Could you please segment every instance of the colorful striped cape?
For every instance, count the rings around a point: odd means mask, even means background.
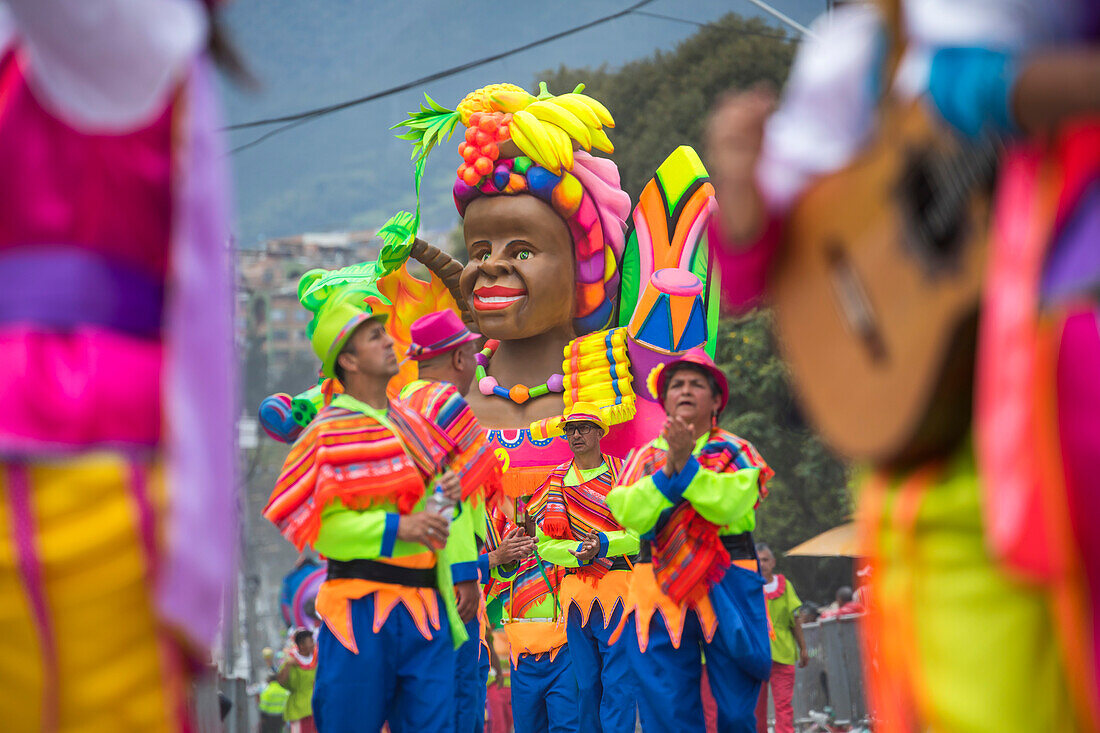
[[[577,486],[565,486],[565,481],[575,466],[572,461],[560,465],[552,471],[528,504],[528,511],[548,537],[581,541],[587,534],[621,530],[622,526],[616,521],[606,503],[606,495],[612,489],[623,465],[623,460],[616,457],[604,455],[603,459],[609,470],[598,476]],[[612,563],[611,558],[597,558],[590,565],[576,569],[576,573],[583,578],[598,579],[607,573]]]
[[[731,564],[729,553],[721,543],[718,527],[698,514],[688,501],[674,508],[664,525],[659,525],[652,545],[653,569],[662,591],[678,604],[698,602],[724,574]],[[767,494],[766,483],[774,473],[751,444],[737,436],[715,427],[697,457],[702,469],[720,473],[732,473],[745,468],[759,468],[759,494],[762,499]],[[631,453],[619,477],[617,485],[630,485],[663,469],[667,456],[666,451],[652,443]]]
[[[491,507],[500,495],[502,488],[502,467],[486,436],[469,406],[455,386],[449,383],[417,380],[405,386],[399,396],[400,400],[421,415],[435,424],[447,437],[453,446],[452,470],[461,478],[463,500],[481,500]]]
[[[339,500],[350,509],[363,510],[384,503],[393,503],[401,514],[409,513],[422,497],[427,483],[447,464],[451,453],[450,442],[437,427],[406,405],[396,401],[390,401],[385,419],[393,429],[374,417],[346,406],[341,394],[330,405],[321,410],[292,447],[263,515],[277,526],[282,534],[299,549],[315,540],[319,529],[321,512],[331,502]]]
[[[506,616],[513,619],[525,618],[528,611],[538,605],[549,596],[556,598],[559,592],[562,575],[560,567],[543,560],[536,553],[520,561],[516,574],[507,580],[494,579],[486,589],[486,598],[499,600]],[[517,525],[506,517],[499,509],[494,509],[487,520],[488,526],[486,552],[498,548],[501,538]]]

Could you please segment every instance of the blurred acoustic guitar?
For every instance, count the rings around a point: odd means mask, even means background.
[[[985,260],[989,212],[999,150],[995,139],[965,145],[920,104],[884,107],[878,136],[849,166],[816,182],[796,206],[770,282],[778,339],[804,409],[825,440],[840,454],[878,466],[901,467],[946,451],[966,433],[970,420],[977,317]]]

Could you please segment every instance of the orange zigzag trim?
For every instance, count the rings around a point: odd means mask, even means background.
[[[621,634],[629,615],[634,612],[637,636],[640,650],[644,652],[648,645],[650,623],[655,613],[659,612],[663,619],[674,648],[679,648],[688,610],[694,610],[699,620],[706,642],[711,642],[719,622],[707,595],[696,602],[679,605],[661,591],[650,563],[635,564],[626,601],[625,611],[618,626],[609,639],[609,643],[615,643]]]
[[[397,604],[401,602],[408,611],[421,635],[429,641],[433,638],[433,631],[441,629],[438,598],[434,590],[427,588],[416,588],[359,579],[325,580],[318,594],[316,602],[316,611],[343,646],[353,653],[358,654],[351,617],[350,604],[354,600],[375,594],[375,606],[372,630],[376,633],[380,630]]]
[[[574,574],[569,574],[563,579],[559,593],[563,607],[567,608],[571,604],[577,608],[581,615],[581,626],[586,625],[594,605],[599,604],[601,611],[605,628],[606,628],[617,604],[622,603],[625,609],[630,587],[632,572],[625,570],[610,571],[596,582],[595,586]]]

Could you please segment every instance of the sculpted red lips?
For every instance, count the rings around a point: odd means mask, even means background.
[[[476,310],[496,310],[505,308],[527,296],[527,290],[495,285],[475,289],[473,293],[473,305]]]

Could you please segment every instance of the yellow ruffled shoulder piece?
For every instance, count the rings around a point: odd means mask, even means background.
[[[632,386],[633,378],[627,347],[627,328],[619,327],[585,335],[570,342],[563,351],[563,400],[566,413],[578,402],[594,403],[609,426],[631,421],[636,413],[636,395]],[[530,427],[533,439],[544,439],[561,435],[560,416],[532,423]]]

